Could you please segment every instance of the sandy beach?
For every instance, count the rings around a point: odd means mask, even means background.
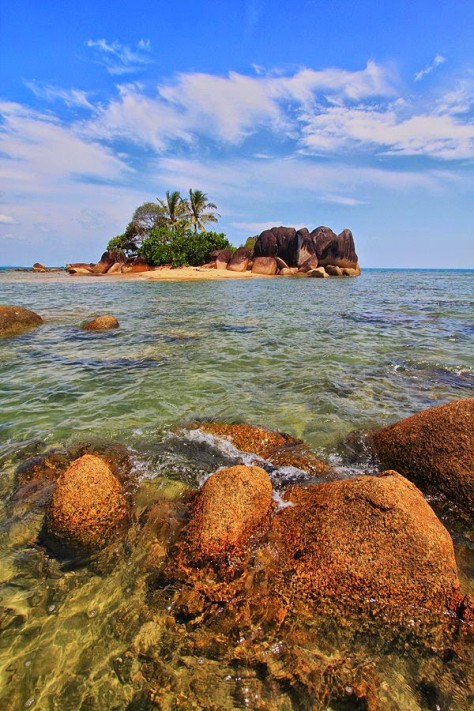
[[[141,279],[150,280],[182,281],[201,280],[247,279],[264,278],[273,278],[266,275],[252,273],[251,271],[237,272],[224,269],[208,269],[200,267],[182,267],[174,269],[166,268],[157,268],[153,270],[136,274],[125,275],[123,276],[138,277]]]

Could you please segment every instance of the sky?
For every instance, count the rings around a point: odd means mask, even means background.
[[[97,261],[110,238],[123,232],[137,205],[163,196],[167,190],[203,189],[220,213],[218,227],[235,245],[273,225],[330,227],[337,233],[348,226],[353,232],[362,267],[474,268],[474,3],[470,0],[256,0],[73,0],[0,0],[0,264],[30,265],[37,261],[53,266],[72,261]]]

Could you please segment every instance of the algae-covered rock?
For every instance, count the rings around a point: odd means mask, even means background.
[[[0,305],[0,337],[5,337],[17,335],[36,327],[43,323],[43,318],[34,312],[19,306]]]
[[[128,507],[120,485],[106,462],[99,458],[91,455],[85,455],[73,462],[67,470],[58,478],[45,521],[44,540],[54,550],[83,553],[99,550],[128,522]]]
[[[284,500],[290,504],[274,517],[272,529],[278,562],[275,574],[275,591],[289,608],[304,603],[319,610],[351,610],[380,611],[388,608],[399,611],[424,608],[436,613],[456,609],[460,599],[456,562],[451,537],[417,488],[396,472],[389,471],[377,477],[368,476],[307,486],[293,486],[284,493]]]
[[[474,398],[469,398],[430,408],[394,424],[371,433],[370,440],[377,456],[384,467],[389,467],[397,470],[427,493],[441,492],[472,515],[474,508]]]

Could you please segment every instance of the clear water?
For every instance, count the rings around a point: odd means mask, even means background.
[[[367,270],[360,279],[287,279],[213,282],[163,283],[121,278],[72,278],[64,274],[0,273],[0,303],[22,305],[44,316],[45,325],[19,337],[0,340],[0,492],[3,497],[0,518],[1,583],[0,702],[10,708],[80,709],[126,709],[136,693],[133,673],[122,673],[127,651],[143,633],[144,576],[139,574],[139,553],[133,551],[105,576],[86,568],[67,571],[33,544],[43,514],[33,507],[11,512],[14,466],[31,452],[101,435],[133,447],[135,467],[143,479],[143,502],[175,496],[182,485],[196,487],[205,475],[228,459],[228,455],[178,434],[179,428],[200,417],[257,424],[302,438],[318,451],[337,459],[339,439],[353,430],[381,426],[432,405],[472,395],[474,382],[474,271]],[[186,660],[188,676],[207,680],[208,708],[296,708],[284,693],[258,706],[259,682],[246,679],[254,695],[247,697],[237,676],[223,665],[219,672],[193,657]],[[423,705],[406,660],[389,656],[379,664],[388,681],[384,708],[444,708],[466,708],[466,692],[446,684]],[[165,665],[177,691],[158,703],[162,708],[193,708],[190,700],[179,707],[176,700],[184,691],[183,653],[170,642]],[[473,534],[452,526],[464,586],[472,589]],[[114,313],[121,329],[103,334],[79,330],[82,320],[99,313]],[[435,664],[422,672],[436,688],[439,669]],[[154,623],[161,628],[165,622],[158,616]]]

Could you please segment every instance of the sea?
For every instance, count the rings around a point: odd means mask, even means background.
[[[22,335],[0,341],[0,574],[0,707],[14,709],[136,709],[132,674],[122,674],[130,639],[143,622],[138,613],[142,592],[132,558],[108,575],[86,568],[65,570],[49,560],[34,542],[41,515],[34,509],[11,511],[15,467],[33,453],[102,437],[129,447],[137,476],[163,488],[196,487],[214,469],[225,464],[228,453],[213,450],[215,443],[195,440],[186,427],[199,419],[258,425],[299,437],[348,477],[370,470],[370,461],[347,462],[344,443],[349,434],[383,426],[429,407],[474,395],[474,270],[366,269],[359,278],[303,279],[288,278],[189,282],[164,282],[125,278],[72,277],[64,273],[37,274],[0,269],[0,304],[22,305],[42,315],[45,324]],[[439,684],[439,667],[423,668],[432,692],[425,698],[418,688],[421,681],[400,657],[387,656],[381,667],[389,680],[384,709],[467,709],[468,697],[459,687]],[[217,700],[210,696],[208,708],[297,708],[286,692],[265,704],[245,700],[241,680],[230,674],[231,695]],[[465,587],[473,591],[474,535],[460,532],[457,547]],[[107,332],[86,332],[79,327],[84,320],[106,312],[116,316],[121,328]],[[195,661],[170,648],[164,662],[176,683],[186,665],[196,675]],[[121,618],[127,619],[127,634],[117,632]],[[162,708],[195,708],[170,702]]]

